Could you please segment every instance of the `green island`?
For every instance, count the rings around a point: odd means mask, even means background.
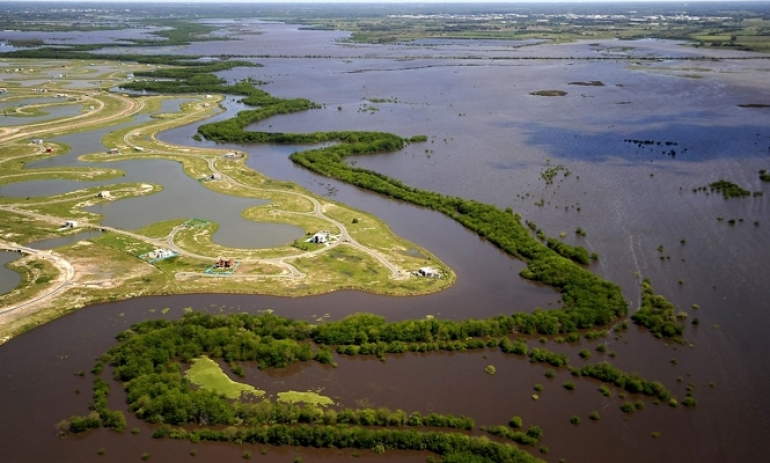
[[[739,185],[726,180],[720,180],[711,183],[707,186],[693,189],[693,192],[704,191],[714,192],[722,195],[724,199],[747,197],[752,197],[752,192],[743,188]],[[761,192],[755,192],[753,196],[761,196]]]
[[[291,363],[313,361],[333,366],[332,348],[344,355],[382,355],[389,353],[498,348],[505,353],[529,356],[531,361],[569,369],[572,375],[592,378],[630,393],[646,395],[675,406],[678,402],[660,382],[647,380],[637,374],[626,373],[606,362],[574,367],[567,365],[567,357],[541,348],[528,349],[525,339],[509,339],[510,325],[503,316],[480,320],[440,321],[432,318],[388,323],[382,317],[358,313],[339,320],[316,325],[271,314],[215,316],[188,311],[178,320],[147,320],[118,335],[119,343],[101,356],[92,370],[94,377],[93,413],[85,416],[73,416],[57,424],[61,433],[79,433],[101,426],[123,433],[127,423],[122,411],[108,409],[109,383],[100,377],[108,364],[115,379],[123,384],[129,409],[139,418],[160,425],[152,437],[204,441],[208,440],[279,445],[372,449],[376,454],[395,449],[420,449],[440,454],[447,463],[472,456],[490,461],[537,461],[529,453],[510,444],[486,440],[459,432],[477,429],[473,419],[436,413],[425,415],[385,409],[341,409],[319,393],[279,392],[275,401],[253,386],[231,380],[215,359],[226,362],[235,375],[244,363],[254,363],[262,370],[288,367]],[[526,446],[536,445],[543,432],[535,425],[522,432],[520,418],[504,426],[480,427],[487,433]],[[688,407],[696,404],[690,394],[681,402]],[[574,383],[567,381],[565,388],[574,389]],[[183,427],[195,423],[195,429]],[[438,428],[427,431],[421,427]]]

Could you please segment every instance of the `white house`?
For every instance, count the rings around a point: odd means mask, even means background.
[[[107,154],[120,154],[120,150],[117,148],[112,148],[107,151]]]
[[[67,220],[64,225],[64,228],[77,228],[78,226],[78,222],[73,220]]]
[[[329,241],[330,233],[329,231],[324,230],[316,233],[310,238],[306,241],[310,243],[323,244],[327,243]]]
[[[107,190],[99,192],[97,196],[100,198],[103,198],[107,199],[111,198],[111,193],[108,191]]]
[[[222,177],[221,174],[217,173],[213,173],[210,177],[211,180],[221,180]]]
[[[174,252],[168,249],[156,249],[148,253],[147,257],[151,259],[161,259],[165,258],[172,257],[174,256]]]
[[[136,146],[135,145],[134,150],[138,152],[143,152],[144,150],[144,148],[142,147]]]
[[[418,269],[418,274],[421,276],[431,278],[440,278],[441,276],[440,272],[436,269],[431,267],[422,267]]]

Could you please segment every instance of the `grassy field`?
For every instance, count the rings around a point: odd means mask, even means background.
[[[233,381],[226,375],[217,362],[216,362],[204,356],[193,360],[192,366],[185,372],[185,376],[194,384],[204,389],[220,393],[231,399],[236,399],[244,395],[250,395],[258,397],[264,396],[265,392],[257,389],[250,385]]]

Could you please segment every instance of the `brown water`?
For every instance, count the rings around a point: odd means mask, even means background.
[[[644,398],[645,409],[628,416],[619,411],[620,397],[601,397],[595,381],[577,378],[574,393],[560,387],[570,374],[560,369],[552,381],[544,377],[545,368],[496,352],[390,356],[386,362],[363,358],[339,358],[336,370],[312,363],[277,371],[249,371],[248,380],[270,392],[319,388],[345,406],[367,405],[468,414],[481,425],[505,424],[514,414],[543,427],[551,461],[565,456],[569,462],[624,461],[764,461],[768,420],[770,377],[768,326],[770,189],[759,181],[756,170],[770,168],[768,111],[740,109],[737,104],[770,101],[766,61],[729,60],[739,53],[695,50],[660,41],[622,42],[639,56],[714,55],[724,59],[694,63],[670,61],[629,68],[630,61],[531,60],[519,61],[488,59],[504,52],[477,47],[479,60],[450,60],[468,47],[337,46],[326,34],[267,25],[263,36],[249,36],[253,46],[273,46],[289,55],[314,50],[347,59],[265,59],[265,68],[239,69],[222,74],[231,79],[249,76],[272,82],[265,90],[279,96],[306,97],[326,105],[325,109],[271,119],[252,128],[277,131],[382,130],[410,136],[421,132],[432,137],[428,144],[415,144],[400,152],[351,160],[416,186],[512,207],[553,236],[565,230],[567,242],[582,244],[602,257],[591,269],[619,284],[634,309],[638,303],[638,274],[651,278],[656,290],[701,322],[697,329],[689,325],[684,335],[693,346],[668,345],[633,325],[624,336],[568,346],[547,342],[548,348],[569,353],[573,364],[583,364],[576,352],[605,342],[616,366],[660,380],[681,398],[689,381],[695,385],[696,409],[656,406]],[[166,462],[188,458],[190,443],[150,440],[151,428],[131,418],[128,425],[143,429],[137,437],[100,431],[76,438],[57,439],[52,428],[58,420],[86,410],[90,382],[72,373],[90,369],[93,359],[112,344],[114,335],[135,321],[161,316],[159,309],[170,306],[169,316],[179,316],[184,306],[214,312],[275,310],[277,314],[311,320],[328,313],[333,320],[357,311],[380,313],[393,320],[433,315],[453,319],[494,315],[556,303],[554,292],[517,278],[521,265],[439,214],[385,199],[296,168],[286,158],[291,149],[247,145],[250,165],[270,176],[295,181],[312,190],[383,217],[397,233],[431,250],[456,270],[459,282],[446,292],[414,298],[393,298],[348,292],[298,299],[252,296],[214,295],[149,298],[89,307],[30,332],[0,347],[0,442],[5,462],[97,461],[96,449],[105,446],[111,461],[135,461],[143,451]],[[601,47],[584,44],[526,47],[506,52],[539,56],[607,56],[618,43],[605,41]],[[690,191],[722,177],[765,196],[732,200]],[[200,461],[236,461],[246,446],[198,445]],[[308,461],[336,459],[335,453],[272,448],[265,459],[284,462],[300,454]],[[539,176],[549,158],[551,165],[564,165],[572,174],[547,186]],[[675,158],[662,152],[666,145],[640,148],[624,139],[647,139],[677,142]],[[194,145],[189,126],[162,135],[165,140]],[[379,112],[360,112],[362,98],[398,98],[398,103],[376,103]],[[533,97],[529,91],[560,88],[570,93],[560,98]],[[388,453],[400,461],[424,461],[425,455]],[[601,80],[605,87],[575,86],[569,82]],[[530,400],[535,383],[545,385],[539,401]],[[602,415],[597,423],[586,418],[593,409]],[[494,377],[483,373],[490,363],[498,368]],[[588,231],[585,239],[574,235],[577,225]],[[569,418],[578,414],[582,425],[571,426]],[[198,51],[217,44],[191,45]]]

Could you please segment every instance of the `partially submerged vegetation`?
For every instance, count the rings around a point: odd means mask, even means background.
[[[474,419],[447,414],[411,412],[381,408],[345,409],[314,392],[279,392],[276,401],[261,394],[244,397],[243,392],[254,391],[253,386],[235,383],[221,370],[217,361],[225,361],[236,374],[249,364],[265,369],[282,368],[294,363],[314,360],[323,364],[334,364],[331,354],[332,347],[349,355],[379,354],[386,352],[424,351],[421,346],[431,345],[440,350],[484,349],[492,346],[517,355],[527,355],[526,341],[510,339],[510,325],[503,316],[480,320],[453,321],[429,319],[387,323],[381,316],[359,314],[317,325],[270,314],[216,316],[186,311],[178,320],[150,320],[136,324],[118,336],[120,342],[99,358],[93,370],[95,412],[85,416],[74,416],[58,425],[62,432],[79,433],[102,425],[122,433],[126,426],[122,412],[109,410],[106,401],[110,387],[101,375],[109,363],[114,379],[123,384],[129,409],[139,418],[158,425],[152,437],[197,441],[205,440],[319,447],[359,448],[404,449],[424,449],[445,456],[447,461],[464,461],[456,458],[485,457],[485,461],[536,461],[531,455],[513,446],[459,434],[456,430],[470,431],[476,428]],[[667,401],[676,400],[660,382],[646,380],[637,374],[623,372],[606,362],[576,368],[568,366],[566,355],[535,348],[529,353],[530,361],[568,367],[574,377],[590,377],[632,393],[643,394]],[[524,445],[536,445],[543,433],[536,425],[522,431],[522,418],[513,417],[508,428],[501,426],[482,427],[488,433]],[[375,349],[349,351],[350,346],[371,346]],[[564,388],[575,389],[575,382],[566,381]],[[695,405],[695,399],[688,393],[687,405]],[[385,429],[369,430],[370,425]],[[436,428],[424,432],[421,427]]]
[[[715,192],[721,194],[725,199],[751,196],[751,192],[732,182],[725,180],[719,180],[709,184],[707,189],[711,192]],[[707,187],[701,187],[700,190],[705,190]]]
[[[282,368],[294,362],[314,360],[324,363],[328,350],[317,341],[324,336],[318,328],[328,326],[336,331],[359,328],[356,338],[367,332],[373,335],[377,328],[366,323],[373,316],[363,316],[342,322],[333,322],[315,327],[306,323],[268,314],[259,316],[237,315],[215,317],[189,312],[177,321],[151,320],[137,324],[119,336],[120,342],[101,357],[94,368],[96,414],[72,417],[58,425],[62,431],[78,433],[94,427],[105,426],[119,432],[125,431],[125,419],[120,411],[109,411],[105,406],[110,384],[100,378],[106,363],[111,363],[114,378],[122,382],[129,408],[138,417],[152,423],[163,423],[152,435],[156,438],[187,439],[193,442],[207,440],[284,445],[370,449],[380,444],[382,452],[389,449],[424,449],[451,458],[458,458],[462,455],[498,455],[487,461],[525,462],[538,461],[528,453],[513,446],[467,436],[452,430],[473,430],[476,426],[472,419],[448,414],[393,411],[386,409],[340,409],[314,393],[278,393],[278,400],[240,400],[241,392],[222,385],[221,380],[200,379],[198,370],[202,358],[207,370],[220,368],[212,359],[221,359],[230,363],[259,361],[259,368]],[[541,434],[532,430],[525,439],[512,439],[527,444],[535,443]],[[172,427],[191,423],[199,425],[192,430]],[[426,426],[436,429],[425,432],[417,429]],[[385,427],[379,430],[365,429],[370,426]],[[398,326],[385,331],[396,333]]]
[[[658,338],[662,337],[680,339],[684,331],[684,324],[677,315],[675,306],[661,295],[655,295],[650,279],[644,279],[641,286],[642,297],[640,307],[631,317],[634,322],[649,329]]]
[[[568,94],[568,92],[560,90],[538,90],[530,93],[530,95],[537,96],[555,97],[560,96],[564,96]]]

